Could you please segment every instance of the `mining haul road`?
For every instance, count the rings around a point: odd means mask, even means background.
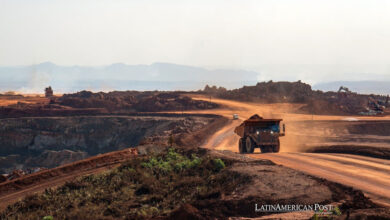
[[[218,99],[210,100],[223,106],[222,108],[203,111],[195,111],[199,113],[203,112],[206,113],[219,114],[229,118],[234,114],[239,114],[239,120],[231,120],[231,123],[227,125],[214,134],[207,142],[202,145],[206,148],[238,152],[238,141],[239,137],[233,132],[235,127],[254,114],[258,114],[266,118],[282,118],[286,126],[286,136],[281,138],[281,153],[269,153],[261,154],[257,148],[254,154],[247,155],[254,158],[269,159],[275,163],[301,171],[308,174],[353,187],[363,191],[367,197],[371,198],[374,202],[390,207],[390,160],[376,158],[364,156],[345,154],[321,153],[305,153],[306,148],[302,147],[308,140],[305,140],[306,132],[309,137],[311,131],[316,128],[311,128],[300,130],[294,127],[294,122],[301,121],[335,121],[350,120],[349,116],[294,114],[296,113],[292,113],[303,105],[297,104],[269,104],[247,103]],[[389,121],[390,117],[362,117],[354,116],[352,121],[361,120],[368,121],[372,120]],[[197,96],[190,96],[193,98],[209,101],[211,97]]]

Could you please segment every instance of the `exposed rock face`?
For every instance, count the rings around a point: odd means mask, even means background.
[[[77,152],[69,150],[62,150],[58,151],[44,150],[43,153],[36,157],[32,157],[26,160],[25,164],[35,167],[43,166],[44,167],[53,167],[61,165],[84,159],[88,157],[88,153],[81,151],[77,151]]]
[[[0,158],[0,175],[2,174],[9,173],[13,170],[16,169],[20,169],[22,166],[19,161],[21,161],[21,156],[17,154],[10,154],[12,155],[2,156]]]
[[[29,118],[7,119],[0,119],[1,126],[0,129],[0,173],[7,173],[14,169],[41,167],[53,167],[85,158],[89,156],[135,146],[139,144],[141,140],[149,139],[154,141],[167,142],[169,136],[195,131],[202,128],[210,122],[213,118],[195,117],[172,117],[108,116],[80,116],[76,117],[49,117]]]

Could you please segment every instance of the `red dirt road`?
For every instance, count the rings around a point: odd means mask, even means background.
[[[232,101],[213,99],[212,101],[220,104],[225,107],[221,109],[203,111],[208,113],[219,114],[231,118],[233,113],[239,114],[241,120],[234,120],[228,125],[223,128],[213,135],[203,147],[212,149],[233,151],[238,153],[238,147],[237,145],[239,137],[233,132],[234,128],[238,125],[245,119],[256,113],[265,117],[282,118],[286,126],[286,137],[281,137],[281,153],[270,153],[264,154],[256,153],[248,156],[256,158],[268,159],[274,162],[309,174],[315,176],[323,178],[362,190],[365,194],[376,202],[390,207],[390,160],[380,159],[355,155],[337,154],[326,154],[302,153],[302,145],[308,141],[304,140],[305,132],[309,132],[315,128],[299,131],[292,127],[289,127],[289,122],[308,120],[344,120],[349,117],[327,115],[321,116],[315,115],[293,114],[293,110],[299,107],[299,105],[289,104],[268,104],[244,103]],[[353,117],[353,120],[390,120],[390,117]],[[198,99],[208,100],[208,98],[197,96]],[[260,150],[256,149],[257,153]]]
[[[268,153],[266,154],[256,154],[250,155],[251,157],[271,160],[276,163],[316,176],[324,178],[331,181],[351,186],[362,191],[376,202],[390,207],[390,161],[386,160],[354,155],[334,154],[323,154],[301,153],[279,153],[273,154]]]

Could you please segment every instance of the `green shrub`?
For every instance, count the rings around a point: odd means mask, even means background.
[[[339,216],[342,214],[339,208],[337,207],[335,207],[333,211],[332,211],[334,215]]]
[[[197,167],[202,163],[202,159],[198,157],[194,154],[191,155],[192,159],[192,160],[190,164],[190,168]]]
[[[213,160],[214,165],[214,169],[218,172],[221,170],[225,168],[225,163],[220,159],[218,158]]]
[[[166,160],[172,161],[183,160],[183,156],[176,152],[174,148],[169,148],[166,158],[168,159]]]
[[[42,218],[44,219],[42,220],[54,220],[53,216],[46,216]]]
[[[156,158],[152,157],[148,162],[143,162],[142,165],[143,167],[148,168],[152,168],[157,165],[159,164],[159,162]]]
[[[142,163],[142,167],[152,169],[156,174],[159,173],[167,174],[173,171],[179,172],[199,166],[201,164],[202,160],[194,154],[191,155],[191,159],[176,152],[174,148],[169,148],[169,149],[165,157],[156,158],[154,157],[150,158],[149,161],[145,162]]]

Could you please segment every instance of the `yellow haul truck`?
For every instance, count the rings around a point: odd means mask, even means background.
[[[242,124],[235,128],[234,132],[241,137],[239,140],[239,153],[253,153],[255,148],[260,148],[262,153],[275,152],[279,152],[280,148],[280,144],[279,137],[285,135],[285,127],[283,124],[283,132],[280,131],[280,123],[283,119],[264,119],[256,114],[247,119]]]

